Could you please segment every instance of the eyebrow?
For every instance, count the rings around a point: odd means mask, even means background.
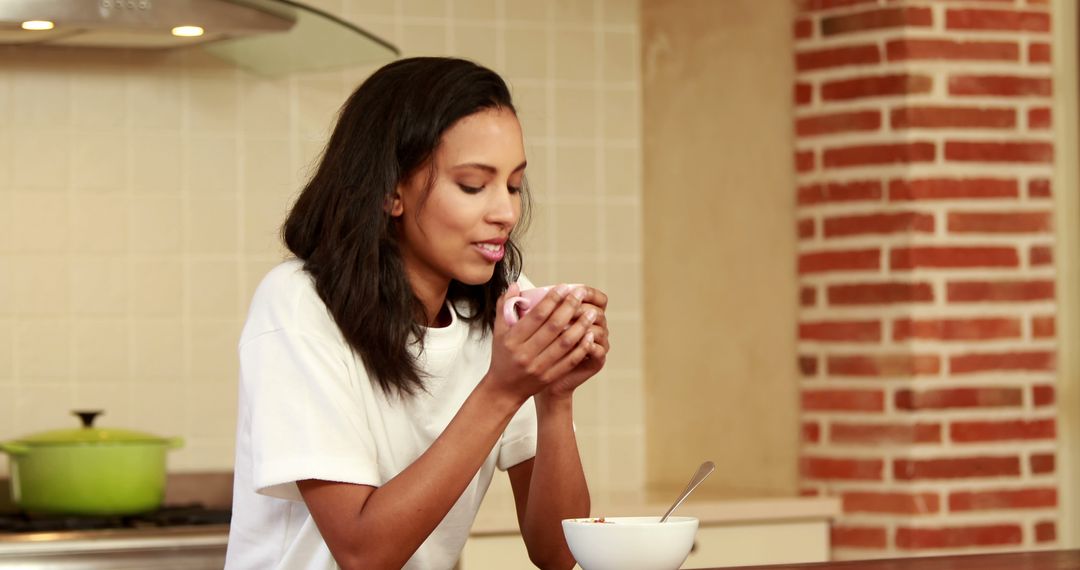
[[[456,165],[451,169],[472,168],[477,168],[482,170],[491,174],[495,174],[497,171],[496,167],[487,164],[471,162],[472,163],[465,163]],[[514,169],[511,173],[515,173],[524,170],[528,161],[524,161]]]

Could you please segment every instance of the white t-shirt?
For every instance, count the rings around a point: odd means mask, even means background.
[[[380,486],[414,462],[443,431],[490,366],[491,337],[456,316],[448,327],[427,330],[419,362],[427,374],[428,392],[404,399],[386,395],[368,376],[360,358],[348,346],[299,260],[290,260],[271,270],[256,291],[240,341],[240,386],[233,508],[226,563],[226,569],[330,570],[338,567],[299,494],[296,480],[315,479]],[[496,467],[503,471],[536,455],[536,420],[533,402],[523,404],[459,500],[404,567],[411,569],[449,569],[455,565]]]

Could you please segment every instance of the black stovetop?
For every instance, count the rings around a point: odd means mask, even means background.
[[[120,516],[84,516],[44,515],[21,513],[0,513],[0,534],[11,533],[49,532],[80,530],[122,529],[136,529],[229,524],[232,512],[228,509],[214,509],[195,504],[179,506],[167,506],[155,511],[136,515]]]

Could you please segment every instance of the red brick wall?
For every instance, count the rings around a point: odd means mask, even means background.
[[[846,558],[1028,548],[1055,545],[1059,512],[1055,462],[1055,301],[1053,256],[1050,16],[1046,0],[798,0],[798,17],[794,24],[796,79],[794,87],[800,284],[799,364],[802,375],[803,437],[801,475],[804,493],[840,496],[844,512],[833,528],[834,556]]]

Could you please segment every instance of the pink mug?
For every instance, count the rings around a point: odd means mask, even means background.
[[[553,285],[549,286],[538,287],[521,291],[518,296],[512,297],[507,299],[504,304],[504,316],[507,324],[512,326],[529,310],[543,299],[551,289],[557,287]],[[583,286],[580,284],[567,284],[571,289]]]

